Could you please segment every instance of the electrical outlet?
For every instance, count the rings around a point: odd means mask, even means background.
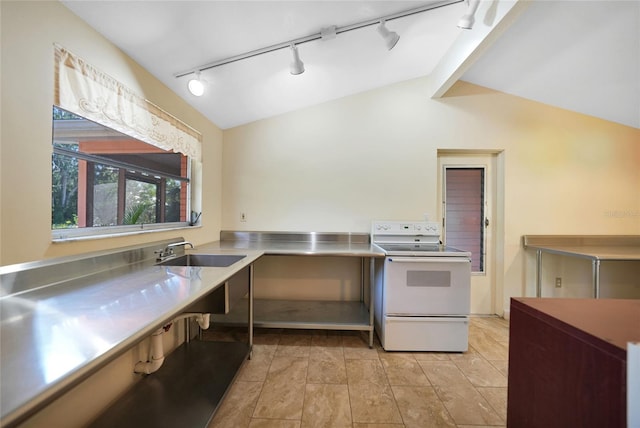
[[[240,221],[242,222],[246,222],[247,220],[247,218],[246,213],[242,212],[240,214]]]
[[[560,277],[556,277],[555,280],[555,287],[557,288],[561,288],[562,286],[562,278]]]

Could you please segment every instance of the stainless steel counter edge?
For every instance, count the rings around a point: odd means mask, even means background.
[[[546,253],[583,258],[592,260],[613,261],[627,261],[640,260],[640,235],[523,235],[523,244],[524,248],[545,252]]]
[[[222,231],[220,235],[221,240],[204,245],[203,248],[214,250],[252,250],[263,251],[265,255],[318,256],[384,257],[385,253],[381,248],[370,242],[370,234],[364,233],[293,232],[251,231]]]
[[[30,416],[173,319],[189,306],[212,291],[263,255],[262,251],[244,249],[240,251],[225,249],[214,253],[242,254],[247,256],[229,267],[190,267],[158,266],[152,261],[146,260],[100,272],[95,279],[90,275],[55,283],[52,287],[43,286],[21,292],[16,295],[6,295],[1,298],[2,312],[0,359],[2,375],[2,411],[0,425],[10,427],[24,421]],[[72,343],[77,349],[69,349],[69,337],[64,334],[55,339],[37,329],[45,325],[49,332],[57,325],[64,332],[65,324],[71,321],[84,323],[79,329],[90,339],[80,343]],[[86,358],[50,382],[46,381],[48,369],[54,369],[54,362],[42,362],[46,354],[53,357],[59,371],[63,358]],[[132,313],[132,306],[137,309],[143,298],[148,298],[144,311]],[[28,376],[43,378],[37,386],[27,380]],[[213,253],[199,247],[189,252],[197,254]],[[154,313],[154,305],[161,301],[165,306]],[[82,355],[99,347],[99,351],[89,357]],[[70,298],[68,293],[80,293],[77,297]],[[97,338],[107,342],[95,344]],[[48,343],[40,343],[43,335]],[[72,302],[72,308],[62,308]],[[37,296],[44,293],[46,300]],[[154,297],[153,292],[158,292],[160,296]],[[123,296],[124,304],[117,296]],[[72,319],[74,314],[83,314]],[[139,327],[130,328],[132,323]],[[164,287],[170,290],[157,290]],[[62,341],[56,344],[53,340]],[[68,355],[75,350],[76,354]]]

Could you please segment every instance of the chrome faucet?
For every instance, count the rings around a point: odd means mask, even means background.
[[[164,249],[155,251],[156,254],[158,254],[157,261],[163,261],[167,259],[175,256],[174,248],[180,246],[190,246],[191,249],[195,248],[192,243],[187,241],[181,241],[183,242],[172,243],[168,244]]]

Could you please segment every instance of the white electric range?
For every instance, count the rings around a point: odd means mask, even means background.
[[[375,328],[384,349],[388,351],[417,351],[462,352],[468,350],[468,328],[470,303],[471,252],[445,246],[440,243],[440,226],[435,222],[374,221],[372,225],[372,242],[385,252],[386,258],[375,263],[374,312]]]

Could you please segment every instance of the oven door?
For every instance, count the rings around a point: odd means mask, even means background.
[[[465,257],[396,257],[388,256],[385,261],[385,280],[384,285],[385,315],[390,316],[468,315],[470,311],[470,289],[471,261]]]

